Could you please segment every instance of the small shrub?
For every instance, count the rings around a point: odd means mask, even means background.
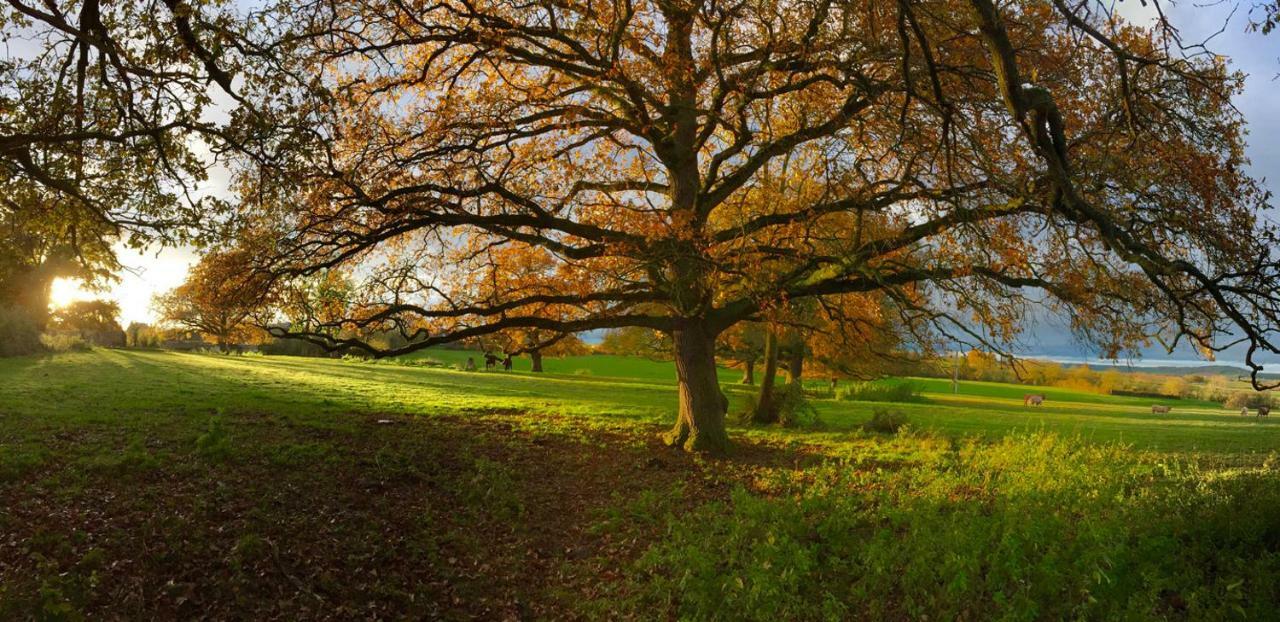
[[[802,386],[798,383],[790,383],[777,388],[777,395],[773,405],[776,412],[774,419],[782,427],[812,428],[820,426],[819,414],[804,394]],[[740,424],[751,424],[754,420],[754,416],[759,407],[759,392],[748,393],[741,409],[733,416]]]
[[[843,401],[859,401],[892,402],[897,403],[922,401],[922,388],[914,382],[902,382],[893,384],[870,382],[858,382],[837,390],[836,398]]]
[[[79,335],[68,333],[57,333],[53,334],[45,334],[40,336],[40,341],[47,350],[58,352],[86,352],[91,350],[91,345],[83,340]]]
[[[1270,394],[1266,393],[1250,391],[1235,391],[1228,396],[1223,403],[1223,407],[1231,409],[1239,409],[1247,407],[1251,409],[1255,409],[1261,407],[1271,407],[1273,402]]]
[[[906,415],[899,410],[877,408],[873,410],[871,419],[862,425],[864,430],[871,432],[890,434],[895,434],[904,426],[908,423]]]
[[[784,427],[814,427],[819,424],[818,412],[804,395],[802,385],[796,381],[788,384],[782,392],[777,402],[779,424]]]

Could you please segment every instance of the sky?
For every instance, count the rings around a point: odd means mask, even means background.
[[[179,285],[185,280],[189,267],[198,260],[197,252],[190,247],[168,248],[155,247],[141,252],[117,244],[116,251],[120,262],[124,269],[118,275],[119,281],[106,286],[103,291],[96,292],[85,289],[78,279],[56,279],[53,285],[51,300],[54,307],[61,306],[77,300],[104,299],[117,301],[121,309],[120,324],[125,327],[134,322],[155,323],[156,318],[151,306],[153,296],[167,291]]]
[[[1210,37],[1209,49],[1230,58],[1233,67],[1248,74],[1245,91],[1235,102],[1247,121],[1250,129],[1247,153],[1252,162],[1251,172],[1256,178],[1265,179],[1271,191],[1280,191],[1280,137],[1280,116],[1276,109],[1280,99],[1280,33],[1267,36],[1246,31],[1251,0],[1244,0],[1243,4],[1214,0],[1184,1],[1171,4],[1166,0],[1161,5],[1181,31],[1185,42],[1198,43]],[[126,270],[120,274],[120,281],[101,292],[87,291],[75,281],[61,280],[55,284],[54,303],[61,304],[80,299],[107,298],[119,302],[122,312],[121,323],[126,326],[132,322],[154,323],[156,318],[150,302],[154,296],[180,284],[198,256],[193,248],[151,248],[141,253],[119,246],[120,259]],[[1037,334],[1029,341],[1036,349],[1067,354],[1088,355],[1077,347],[1061,322],[1047,321],[1036,327]],[[1118,13],[1133,22],[1148,23],[1155,14],[1152,2],[1099,0],[1099,5],[1113,6]],[[206,192],[227,195],[227,176],[216,170],[206,185]],[[1170,358],[1155,350],[1143,353],[1146,358]],[[1187,354],[1177,354],[1172,358],[1186,358]]]

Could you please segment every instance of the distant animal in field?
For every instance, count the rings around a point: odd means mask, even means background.
[[[1248,416],[1249,412],[1249,410],[1247,406],[1242,408],[1241,413],[1240,411],[1241,416]]]
[[[1044,395],[1040,394],[1028,394],[1024,396],[1024,406],[1042,406],[1045,399]]]
[[[503,369],[506,371],[511,371],[513,364],[512,357],[511,355],[507,355],[502,362]]]
[[[495,368],[500,360],[498,356],[490,353],[485,353],[484,356],[485,362],[485,366],[486,370]]]
[[[1171,407],[1166,405],[1151,405],[1151,412],[1154,414],[1167,414],[1171,411]]]
[[[476,371],[477,367],[474,357],[468,357],[465,366],[465,371]]]
[[[1270,408],[1267,406],[1259,406],[1257,410],[1258,417],[1265,417],[1269,415]]]

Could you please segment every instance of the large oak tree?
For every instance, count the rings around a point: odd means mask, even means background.
[[[1215,351],[1241,341],[1256,372],[1259,352],[1277,352],[1274,234],[1256,218],[1266,196],[1243,172],[1243,126],[1229,99],[1243,80],[1214,56],[1182,56],[1159,35],[1064,0],[1007,3],[990,0],[611,0],[601,1],[318,0],[275,12],[271,26],[286,41],[245,80],[255,113],[241,116],[247,208],[282,232],[268,267],[285,276],[341,267],[368,273],[404,270],[403,257],[414,257],[415,278],[386,279],[332,329],[301,335],[333,348],[362,347],[382,356],[516,328],[569,333],[637,325],[672,335],[681,405],[668,442],[691,449],[722,449],[728,444],[714,355],[717,334],[800,299],[872,292],[921,335],[942,334],[999,347],[1012,342],[1030,305],[1045,305],[1070,315],[1076,329],[1112,355],[1153,338]],[[456,254],[517,244],[543,249],[559,264],[544,281],[495,295],[458,285]],[[386,350],[338,336],[393,327],[414,335],[405,346]],[[816,181],[779,192],[777,181],[798,169]],[[541,314],[549,304],[572,313]]]

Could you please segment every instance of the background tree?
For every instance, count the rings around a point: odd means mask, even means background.
[[[294,280],[279,291],[279,307],[288,323],[288,330],[306,333],[325,330],[332,331],[326,335],[333,340],[340,337],[342,319],[350,315],[350,310],[355,303],[357,285],[345,274],[338,270],[328,270],[311,275],[307,278]]]
[[[486,244],[473,249],[462,249],[453,261],[460,280],[449,285],[449,291],[465,291],[482,304],[493,305],[511,299],[537,300],[541,298],[547,302],[529,304],[523,312],[548,320],[557,321],[572,317],[576,311],[573,307],[555,302],[566,290],[579,289],[572,281],[574,274],[561,272],[554,255],[545,249],[517,242],[499,245]],[[538,326],[508,328],[478,340],[488,353],[493,345],[506,356],[530,356],[532,372],[541,372],[543,355],[558,356],[585,353],[586,345],[572,333]]]
[[[722,4],[668,0],[642,4],[461,3],[449,0],[427,4],[380,1],[281,7],[271,26],[291,41],[246,78],[261,115],[243,119],[254,159],[241,170],[268,182],[257,191],[283,199],[243,203],[267,220],[289,223],[288,232],[265,263],[284,277],[344,266],[376,274],[402,268],[387,258],[414,246],[422,271],[449,271],[456,252],[517,243],[549,251],[557,263],[544,292],[494,298],[448,280],[401,279],[334,325],[419,327],[424,337],[386,351],[320,330],[302,337],[385,356],[519,327],[566,333],[635,326],[671,335],[679,379],[679,413],[667,442],[691,449],[723,449],[728,443],[713,350],[717,336],[738,322],[763,318],[769,309],[806,298],[875,292],[912,328],[1001,351],[1016,340],[1029,304],[1045,304],[1069,316],[1078,331],[1113,357],[1156,334],[1173,346],[1186,339],[1209,352],[1245,341],[1248,363],[1256,372],[1258,352],[1274,352],[1279,305],[1271,226],[1257,219],[1265,194],[1243,171],[1243,123],[1229,101],[1242,82],[1216,58],[1172,55],[1159,35],[1058,0],[996,5],[989,1]],[[822,171],[818,183],[793,188],[786,202],[767,200],[795,171]],[[550,303],[573,311],[553,318],[540,312]]]
[[[720,335],[718,354],[735,362],[742,368],[743,372],[742,384],[755,385],[755,365],[765,355],[766,327],[757,322],[742,322],[728,329]]]
[[[53,315],[53,330],[73,332],[86,341],[100,345],[121,346],[126,345],[126,338],[118,322],[120,311],[119,305],[114,301],[96,299],[98,300],[75,301],[55,311]]]
[[[0,307],[17,307],[38,328],[44,327],[49,283],[58,276],[82,278],[92,287],[117,268],[113,245],[124,244],[137,248],[155,240],[164,243],[207,239],[221,220],[213,216],[218,203],[200,188],[219,162],[212,154],[230,146],[213,110],[215,94],[228,98],[221,105],[230,108],[235,101],[232,85],[239,52],[247,50],[247,25],[223,2],[56,0],[34,2],[11,0],[0,4],[0,24],[6,44],[0,47]]]
[[[191,270],[185,282],[167,293],[156,297],[154,305],[162,320],[199,332],[214,341],[221,351],[228,352],[231,344],[251,339],[261,325],[267,323],[262,315],[271,305],[270,278],[253,270],[253,258],[244,249],[207,253]]]
[[[594,350],[603,354],[641,357],[653,360],[670,361],[673,357],[673,345],[668,335],[652,329],[641,327],[625,327],[606,331]]]
[[[118,267],[110,242],[110,232],[106,227],[83,214],[68,217],[68,213],[76,210],[74,205],[61,204],[55,194],[29,183],[4,183],[0,179],[0,306],[12,307],[31,318],[37,331],[44,328],[49,316],[50,290],[54,280],[60,277],[80,279],[91,285],[109,281]]]
[[[126,340],[126,345],[135,348],[158,348],[163,342],[161,331],[148,323],[132,322],[125,328]]]

